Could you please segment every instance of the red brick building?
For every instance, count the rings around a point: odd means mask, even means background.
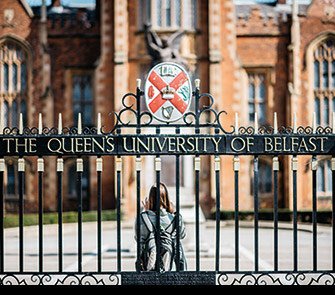
[[[258,0],[132,0],[96,1],[96,5],[87,7],[62,6],[62,1],[53,1],[49,7],[30,7],[25,0],[1,0],[0,5],[0,96],[3,120],[12,127],[17,123],[18,113],[23,111],[27,126],[37,125],[38,112],[43,113],[44,125],[57,127],[58,113],[62,112],[64,125],[75,125],[77,113],[82,111],[85,125],[94,125],[97,112],[102,112],[104,126],[108,127],[111,123],[108,112],[120,109],[122,95],[135,89],[137,76],[143,79],[152,61],[147,51],[142,24],[149,22],[159,35],[169,35],[181,28],[185,31],[180,48],[180,55],[187,61],[191,76],[201,78],[201,89],[215,95],[217,108],[227,110],[226,127],[232,125],[235,112],[239,112],[241,125],[254,125],[254,111],[258,112],[260,124],[273,124],[273,112],[277,112],[279,125],[291,125],[293,112],[297,113],[299,125],[311,124],[312,115],[315,111],[318,124],[327,125],[331,123],[331,114],[335,107],[335,0],[329,0]],[[253,208],[252,186],[252,158],[241,157],[240,183],[241,209],[245,210]],[[273,198],[272,189],[272,158],[260,157],[260,208],[271,207]],[[303,185],[312,179],[308,157],[299,157],[298,209],[309,209],[311,205],[311,186]],[[128,213],[133,212],[135,207],[134,159],[123,159],[123,184],[124,210]],[[331,184],[329,158],[319,159],[318,178],[319,208],[329,208]],[[222,206],[226,209],[233,209],[232,157],[223,157],[222,162]],[[46,159],[45,210],[54,210],[56,206],[56,159]],[[105,208],[114,207],[114,159],[108,156],[104,161],[103,191]],[[280,159],[280,207],[291,208],[291,188],[289,159]],[[75,209],[74,159],[65,159],[64,198],[65,209]],[[86,210],[95,208],[96,201],[95,165],[93,160],[86,162],[84,187]],[[28,159],[26,182],[26,210],[32,210],[37,206],[36,195],[36,158]],[[6,159],[7,167],[6,178],[7,210],[14,208],[16,203],[16,159]],[[201,180],[201,198],[211,197],[214,193],[212,159],[207,157],[202,158]],[[193,178],[192,157],[182,157],[182,194],[193,194]],[[153,160],[148,157],[143,160],[143,195],[152,184],[145,179],[152,179]],[[173,188],[173,164],[163,157],[162,180]]]

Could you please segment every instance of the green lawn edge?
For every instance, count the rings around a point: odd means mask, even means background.
[[[4,228],[19,227],[19,218],[18,214],[6,214],[4,218]],[[38,213],[28,213],[24,215],[24,226],[38,225]],[[43,213],[43,224],[58,224],[58,213]],[[63,223],[76,223],[78,220],[78,216],[77,212],[71,212],[63,212]],[[97,221],[97,211],[86,211],[82,213],[83,222],[88,222]],[[116,210],[102,210],[102,221],[109,221],[116,220]]]

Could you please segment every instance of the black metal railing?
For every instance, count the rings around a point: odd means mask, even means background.
[[[136,93],[126,94],[122,100],[123,109],[113,115],[115,125],[108,131],[101,124],[100,114],[96,128],[82,128],[80,116],[78,120],[78,127],[63,128],[60,115],[58,128],[42,128],[42,117],[38,128],[24,128],[21,121],[19,128],[0,128],[3,132],[0,136],[0,283],[5,284],[9,278],[20,282],[20,275],[31,274],[30,283],[37,282],[41,283],[54,282],[51,276],[63,275],[57,282],[62,283],[72,280],[79,283],[84,283],[90,279],[94,282],[136,284],[174,283],[178,284],[205,283],[211,284],[242,283],[247,280],[256,284],[264,282],[295,283],[317,283],[325,279],[334,284],[335,252],[334,209],[335,167],[332,167],[332,233],[332,266],[328,269],[318,269],[317,181],[317,155],[329,155],[334,163],[335,136],[331,127],[269,127],[259,126],[238,127],[238,118],[228,132],[222,125],[224,111],[218,112],[213,108],[214,100],[210,94],[201,94],[198,87],[194,92],[195,111],[187,112],[182,119],[182,123],[158,124],[149,112],[140,110],[143,91],[138,87]],[[123,271],[122,238],[122,169],[124,156],[135,160],[136,202],[136,233],[137,239],[136,258],[140,258],[140,231],[142,159],[147,156],[154,156],[155,183],[161,183],[162,155],[168,155],[175,158],[176,232],[176,269],[170,272],[160,273],[161,248],[158,245],[156,255],[157,267],[153,272]],[[194,155],[194,167],[195,265],[194,270],[184,271],[180,270],[180,214],[181,158],[186,155]],[[4,205],[4,184],[5,158],[18,155],[19,254],[19,266],[16,272],[8,272],[5,264]],[[214,156],[214,193],[216,202],[215,209],[215,247],[212,271],[204,271],[202,267],[200,218],[201,156]],[[44,262],[43,204],[44,200],[43,186],[45,174],[44,169],[44,157],[57,156],[56,172],[58,225],[58,271],[45,271]],[[311,156],[312,180],[312,270],[299,269],[298,216],[298,159],[300,155]],[[63,176],[64,156],[76,156],[77,210],[78,215],[77,228],[77,271],[64,271],[63,210]],[[96,241],[97,245],[97,270],[83,270],[83,186],[83,156],[96,157],[97,213]],[[25,157],[38,156],[38,268],[34,271],[25,271],[24,216]],[[259,157],[263,155],[272,156],[273,186],[273,269],[264,270],[260,268],[259,177]],[[291,157],[293,229],[292,269],[279,270],[279,227],[278,206],[279,200],[279,156]],[[103,252],[102,201],[104,196],[102,192],[103,156],[113,157],[115,161],[116,205],[116,270],[103,269]],[[241,271],[240,237],[240,156],[251,156],[253,160],[253,202],[254,206],[253,243],[253,268]],[[223,206],[222,199],[227,196],[221,192],[220,183],[227,180],[222,169],[221,157],[233,156],[234,179],[231,183],[234,192],[232,196],[234,211],[234,271],[221,267],[222,242],[221,238],[225,239],[221,229],[220,211]],[[156,244],[160,245],[160,195],[157,189],[156,207]],[[135,104],[126,104],[129,99],[135,100]],[[166,128],[173,129],[173,133],[165,133]],[[153,130],[150,134],[143,132],[149,128]],[[282,148],[277,148],[278,142],[282,142]],[[315,272],[314,278],[308,276]],[[90,147],[85,149],[84,144]]]

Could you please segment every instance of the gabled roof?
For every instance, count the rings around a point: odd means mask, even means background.
[[[24,8],[29,16],[32,17],[34,16],[34,14],[30,6],[26,0],[20,0],[21,3]]]
[[[246,18],[250,15],[253,8],[258,7],[261,12],[262,15],[266,20],[268,16],[274,17],[273,18],[277,21],[280,17],[284,20],[286,20],[288,15],[292,15],[292,5],[286,4],[278,4],[274,6],[265,4],[261,4],[257,3],[259,4],[240,4],[235,6],[236,10],[236,16],[240,18]],[[309,5],[303,4],[299,4],[298,7],[299,13],[298,11],[299,16],[306,16]]]
[[[273,5],[273,6],[278,4],[278,0],[233,0],[234,4],[239,5],[243,5],[258,4],[262,4]],[[311,4],[312,0],[297,0],[298,4],[301,5],[307,5]],[[292,5],[293,0],[286,0],[286,4]]]

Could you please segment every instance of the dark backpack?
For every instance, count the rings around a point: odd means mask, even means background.
[[[161,225],[160,230],[160,235],[161,253],[160,251],[161,256],[159,270],[161,272],[168,271],[172,268],[172,264],[174,260],[175,248],[174,250],[175,245],[173,236],[175,229],[175,220],[173,214],[167,213],[170,220],[170,224],[164,229]],[[154,270],[158,269],[157,268],[157,263],[155,254],[157,249],[155,232],[156,234],[155,226],[150,219],[147,213],[145,211],[141,216],[142,221],[148,230],[149,234],[146,240],[142,244],[141,255],[139,259],[136,263],[136,269],[142,271],[148,271],[148,264],[150,255],[154,256]],[[164,258],[168,259],[167,263],[169,264],[168,269],[164,266],[163,259]]]

